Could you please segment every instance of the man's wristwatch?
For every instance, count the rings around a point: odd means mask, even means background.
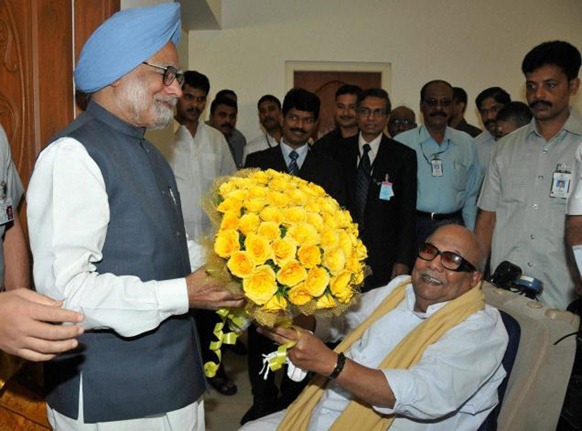
[[[346,359],[344,353],[339,353],[338,355],[336,364],[334,369],[328,376],[328,378],[333,379],[337,378],[343,369],[345,365]]]

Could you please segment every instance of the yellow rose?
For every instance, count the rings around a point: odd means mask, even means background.
[[[215,238],[214,245],[214,250],[217,255],[223,258],[228,258],[235,252],[240,251],[240,246],[239,233],[234,230],[223,230],[218,232]]]
[[[351,287],[350,283],[352,279],[352,274],[348,271],[343,271],[337,276],[332,278],[330,284],[330,288],[333,295],[339,302],[346,303],[351,299],[354,293],[353,289]]]
[[[319,241],[319,236],[317,230],[311,225],[307,223],[300,223],[290,226],[287,232],[287,236],[289,236],[299,244],[317,244]]]
[[[237,187],[233,181],[228,181],[226,182],[221,184],[218,189],[218,193],[223,197],[229,193]]]
[[[283,222],[284,217],[282,211],[277,208],[268,206],[261,210],[259,214],[260,218],[264,221],[271,221],[279,225]]]
[[[281,284],[292,287],[306,279],[307,273],[306,269],[302,266],[295,260],[291,260],[282,266],[280,270],[277,273],[277,281]]]
[[[287,300],[281,295],[274,295],[263,307],[264,310],[268,312],[272,312],[273,313],[285,310],[287,307]]]
[[[260,223],[260,219],[258,215],[254,213],[247,213],[240,217],[239,222],[239,229],[245,236],[256,232]]]
[[[297,248],[296,244],[288,239],[284,238],[279,238],[272,242],[272,247],[275,259],[274,259],[276,264],[281,267],[285,264],[291,260],[295,258]]]
[[[333,214],[335,217],[340,210],[339,205],[336,200],[328,196],[317,197],[317,202],[321,210],[321,212],[326,213]]]
[[[363,263],[361,263],[356,254],[354,254],[348,258],[346,262],[346,269],[351,272],[354,273],[360,271],[363,267]]]
[[[262,305],[269,301],[277,291],[276,275],[273,269],[267,265],[263,265],[257,267],[253,273],[247,278],[243,279],[243,291],[245,292],[245,296],[257,305]]]
[[[269,172],[267,171],[259,170],[252,174],[249,178],[250,179],[254,182],[258,184],[266,184],[269,180]]]
[[[343,250],[346,257],[347,259],[351,256],[353,251],[353,247],[350,236],[344,230],[340,230],[338,231],[339,235],[339,247]]]
[[[255,234],[249,234],[244,241],[245,249],[250,256],[257,265],[262,265],[269,259],[273,258],[273,252],[270,245],[267,237]]]
[[[288,206],[290,200],[288,195],[284,192],[277,191],[272,189],[267,195],[267,201],[270,206],[277,208],[283,208]]]
[[[308,273],[304,284],[307,291],[314,297],[318,297],[322,295],[329,284],[330,280],[330,275],[324,268],[320,267],[316,267],[311,269]]]
[[[247,212],[259,213],[267,204],[267,202],[265,198],[260,198],[256,197],[258,198],[253,198],[247,199],[244,203],[245,209],[246,207]]]
[[[248,190],[239,188],[231,191],[225,195],[225,199],[234,199],[239,201],[242,202],[246,200],[248,196]]]
[[[307,213],[303,207],[296,206],[294,207],[290,207],[283,210],[284,216],[284,223],[291,224],[295,224],[305,222],[307,219]]]
[[[327,268],[333,275],[337,274],[345,268],[346,262],[346,258],[344,253],[342,249],[338,247],[333,249],[326,250],[324,253],[324,263]]]
[[[249,277],[253,272],[255,268],[254,262],[251,256],[245,251],[238,251],[233,253],[227,263],[227,266],[231,273],[235,276],[243,279]]]
[[[306,268],[312,268],[317,265],[321,264],[321,253],[319,247],[315,245],[304,245],[299,248],[297,255],[299,262]]]
[[[260,224],[257,230],[257,233],[266,237],[270,240],[273,241],[281,237],[281,230],[278,224],[271,221],[265,221]]]
[[[288,192],[288,194],[290,199],[290,203],[293,205],[304,205],[308,199],[308,197],[306,193],[300,189],[299,188],[295,188]]]
[[[325,250],[338,247],[340,243],[339,240],[339,232],[334,229],[327,229],[322,232],[320,240],[321,242],[321,247]]]
[[[325,226],[323,222],[323,218],[317,213],[308,211],[307,214],[307,223],[311,224],[318,232],[321,232],[325,230]]]
[[[287,295],[291,303],[298,306],[305,305],[313,299],[305,287],[305,283],[300,283],[293,287],[288,291]]]
[[[358,240],[356,245],[356,249],[357,255],[359,260],[363,260],[367,258],[368,255],[367,250],[367,249],[361,240]]]
[[[274,177],[269,183],[269,189],[280,192],[282,192],[286,193],[286,192],[289,188],[289,181],[287,178],[281,177]]]
[[[249,193],[249,198],[266,198],[266,197],[268,193],[268,189],[266,187],[253,185],[254,186],[249,187],[248,191]]]
[[[316,304],[316,308],[319,309],[325,309],[332,308],[336,307],[336,302],[332,296],[327,294],[322,296],[317,300]]]
[[[221,221],[220,228],[222,230],[238,230],[239,220],[237,216],[234,212],[230,211],[227,211],[223,216]]]
[[[324,189],[320,186],[314,183],[308,183],[308,187],[312,192],[314,196],[318,196],[321,197],[326,196],[326,193]],[[332,199],[334,198],[330,198],[328,199]]]
[[[354,278],[353,281],[354,285],[358,285],[362,283],[364,280],[364,273],[363,269],[354,274]]]
[[[331,229],[337,229],[340,227],[339,226],[335,218],[335,215],[330,213],[325,212],[321,214],[326,228]]]
[[[217,210],[220,212],[225,213],[228,211],[230,211],[237,215],[237,216],[240,215],[240,211],[242,207],[242,202],[236,199],[230,198],[226,198],[217,206]]]
[[[320,208],[317,203],[316,200],[311,197],[306,201],[304,205],[306,210],[310,213],[318,214],[322,214]]]

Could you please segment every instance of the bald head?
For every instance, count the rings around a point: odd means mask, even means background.
[[[438,229],[426,240],[435,250],[435,254],[417,258],[412,273],[412,283],[416,298],[415,309],[424,312],[432,305],[453,300],[462,295],[479,284],[482,278],[483,256],[477,238],[469,229],[458,225],[447,225]],[[459,256],[478,269],[464,268],[450,269],[451,257],[446,252]],[[446,266],[443,266],[443,258]]]

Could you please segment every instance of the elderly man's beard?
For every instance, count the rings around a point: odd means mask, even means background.
[[[153,101],[148,94],[146,83],[139,79],[133,79],[128,82],[123,89],[121,95],[121,99],[125,101],[133,115],[134,120],[134,124],[151,129],[156,129],[163,128],[169,124],[173,118],[174,107],[177,102],[177,98],[172,96],[166,96],[154,95]]]

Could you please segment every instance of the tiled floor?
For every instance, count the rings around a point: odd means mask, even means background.
[[[252,398],[250,384],[247,373],[247,356],[240,356],[228,351],[223,355],[223,359],[227,373],[236,383],[238,387],[238,393],[232,396],[225,396],[220,394],[212,388],[209,391],[205,396],[206,431],[230,431],[237,430],[240,426],[240,420],[244,414],[252,404]]]

